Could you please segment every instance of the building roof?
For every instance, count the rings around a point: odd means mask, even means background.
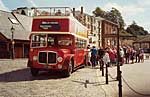
[[[144,35],[146,36],[141,36],[139,37],[137,42],[150,42],[150,35]]]
[[[31,31],[31,30],[30,26],[31,28],[32,17],[25,16],[18,14],[14,14],[10,12],[2,11],[0,9],[0,31],[7,39],[11,39],[12,35],[11,29],[13,25],[14,30],[15,28],[14,35],[14,39],[23,40],[29,40],[29,35]]]

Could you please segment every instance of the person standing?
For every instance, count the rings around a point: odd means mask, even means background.
[[[98,58],[100,66],[100,72],[103,68],[104,62],[103,61],[103,57],[105,53],[104,49],[101,47],[98,49]]]
[[[136,58],[135,63],[139,62],[140,58],[139,59],[140,49],[141,48],[135,50],[135,60]]]
[[[107,50],[107,49],[106,47],[105,52],[103,58],[104,65],[107,65],[108,66],[110,62],[110,59],[109,54]]]
[[[86,64],[89,66],[91,66],[92,65],[90,60],[91,58],[91,49],[89,44],[87,47],[87,60]]]
[[[138,62],[141,62],[139,61],[144,62],[144,53],[143,49],[140,49],[139,55],[139,59]]]
[[[91,59],[92,67],[95,67],[96,65],[97,52],[97,50],[95,46],[93,46],[91,50]]]
[[[132,61],[131,64],[135,63],[134,62],[135,56],[135,50],[132,48],[131,47],[130,57]]]
[[[112,65],[112,67],[115,63],[115,58],[116,56],[114,51],[110,48],[109,47],[108,55],[109,53],[110,61],[110,65]]]
[[[126,65],[127,64],[129,64],[130,56],[130,51],[131,53],[130,47],[126,47],[125,54]]]
[[[120,58],[119,57],[120,60],[120,65],[122,66],[124,62],[124,51],[122,47],[120,47],[120,56],[119,54]]]

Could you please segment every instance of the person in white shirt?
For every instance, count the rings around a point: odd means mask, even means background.
[[[124,52],[123,48],[120,48],[120,65],[122,66],[124,62]]]
[[[108,66],[110,62],[110,58],[109,55],[105,49],[105,55],[104,53],[103,60],[105,66],[107,64]]]
[[[89,44],[87,47],[87,58],[86,62],[87,60],[86,64],[89,66],[93,65],[92,64],[90,58],[91,60],[91,49]]]

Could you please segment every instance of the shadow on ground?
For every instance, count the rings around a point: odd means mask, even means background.
[[[91,82],[88,80],[84,80],[80,81],[76,80],[72,80],[72,82],[74,82],[78,83],[82,85],[83,83],[83,85],[86,84],[93,84],[93,86],[106,85],[108,85],[104,82],[106,81],[98,82]],[[113,82],[117,80],[111,80],[107,82]]]
[[[0,74],[0,82],[13,82],[26,81],[41,80],[57,79],[64,78],[62,73],[60,72],[56,72],[52,71],[46,72],[40,71],[42,72],[38,73],[40,74],[34,77],[30,74],[30,69],[28,68],[23,68],[25,69],[20,69],[9,72],[7,72]]]

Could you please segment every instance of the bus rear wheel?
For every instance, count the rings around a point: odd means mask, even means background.
[[[35,68],[31,68],[31,70],[30,68],[32,76],[37,76],[39,72],[39,70]]]

